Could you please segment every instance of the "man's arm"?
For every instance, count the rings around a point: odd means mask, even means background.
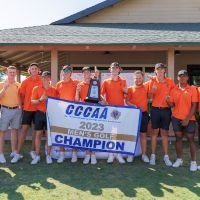
[[[6,91],[9,86],[9,83],[6,81],[3,85],[3,87],[0,91],[0,99],[4,96]]]
[[[182,119],[182,126],[187,126],[189,122],[189,121],[194,114],[196,110],[197,104],[196,102],[192,102],[192,105],[189,113],[183,121]]]

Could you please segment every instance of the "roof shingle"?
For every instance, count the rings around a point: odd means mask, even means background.
[[[69,45],[120,45],[124,44],[129,45],[170,45],[168,44],[177,45],[183,44],[188,45],[200,45],[200,23],[168,23],[170,24],[161,23],[159,24],[80,24],[58,25],[49,25],[30,27],[12,29],[0,30],[0,45],[20,45],[27,44],[32,45],[41,44],[45,45],[49,44],[58,45],[56,44]]]

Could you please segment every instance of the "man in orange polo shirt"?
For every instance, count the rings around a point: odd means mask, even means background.
[[[121,68],[119,64],[120,63],[115,62],[113,63],[111,63],[109,70],[110,70],[111,76],[111,77],[103,81],[101,88],[101,94],[103,98],[104,98],[107,104],[112,105],[116,105],[123,106],[124,104],[124,96],[126,92],[127,89],[126,84],[126,80],[122,79],[119,75],[122,69]],[[107,163],[113,163],[115,156],[113,153],[109,153]],[[125,161],[122,156],[121,154],[117,154],[116,157],[116,158],[121,164],[125,163]]]
[[[36,155],[32,161],[31,164],[33,165],[37,164],[40,160],[40,153],[41,139],[44,129],[47,136],[47,130],[46,109],[46,100],[48,96],[52,97],[56,97],[57,95],[56,89],[52,86],[50,85],[51,77],[51,73],[48,71],[44,71],[42,74],[42,84],[43,85],[34,87],[32,93],[31,101],[33,105],[36,105],[35,122],[36,137],[35,141],[36,149]],[[52,147],[48,146],[48,142],[46,142],[47,144],[47,151],[46,162],[47,164],[51,164],[52,163],[52,159],[50,154],[51,152],[51,148]]]
[[[175,85],[174,81],[170,78],[166,77],[166,67],[161,63],[157,63],[155,66],[155,71],[156,77],[153,77],[148,83],[148,90],[149,92],[148,97],[152,99],[151,120],[153,131],[151,138],[152,153],[150,159],[150,164],[155,166],[156,162],[156,151],[157,139],[159,131],[160,129],[160,133],[162,138],[163,151],[164,153],[164,157],[163,159],[167,167],[168,166],[172,166],[172,163],[169,158],[168,153],[168,132],[171,119],[171,108],[169,108],[168,103],[167,105],[166,99],[170,92],[175,86]]]
[[[21,98],[24,105],[23,107],[22,122],[22,126],[18,141],[18,146],[16,154],[11,161],[11,163],[15,163],[19,161],[21,157],[20,154],[19,154],[24,144],[25,139],[29,129],[31,126],[33,122],[34,124],[35,116],[36,106],[31,104],[31,100],[32,90],[35,86],[38,86],[42,84],[42,81],[40,76],[39,75],[39,67],[37,63],[31,63],[28,70],[30,76],[24,80],[21,84],[19,92],[20,92]],[[30,153],[32,160],[35,156],[35,133],[34,128],[33,126],[32,135],[32,150]]]
[[[78,101],[85,102],[85,100],[87,96],[89,88],[89,86],[91,78],[91,71],[90,67],[86,67],[88,66],[84,67],[83,67],[82,71],[83,77],[83,81],[80,82],[77,86],[75,100]],[[93,164],[93,165],[97,163],[95,152],[96,151],[86,151],[86,153],[85,157],[83,161],[83,164],[88,164],[90,161],[91,158],[91,164]],[[77,161],[77,155],[75,150],[73,153],[74,155],[72,157],[72,158],[76,158]]]
[[[189,79],[188,74],[186,70],[180,70],[178,73],[178,80],[179,82],[177,86],[170,92],[170,96],[167,100],[168,104],[172,107],[173,107],[172,118],[172,123],[176,138],[176,145],[175,143],[177,156],[176,162],[173,165],[173,167],[179,167],[183,164],[182,155],[182,140],[185,134],[189,142],[191,158],[190,169],[190,171],[196,171],[197,169],[196,156],[196,149],[194,140],[195,130],[195,118],[194,114],[197,106],[198,99],[198,95],[196,87],[188,85],[188,81]]]
[[[141,71],[136,71],[134,74],[134,85],[128,88],[126,100],[126,104],[130,106],[134,106],[139,107],[142,109],[142,117],[140,131],[140,140],[142,152],[142,159],[145,163],[149,163],[149,159],[147,155],[146,156],[147,145],[147,141],[146,136],[148,123],[149,119],[149,115],[147,111],[148,99],[148,90],[147,85],[144,84],[144,73]],[[133,160],[133,156],[128,156],[127,161],[128,162],[132,162]]]
[[[73,69],[71,66],[67,65],[62,67],[61,75],[63,78],[63,80],[59,81],[56,85],[56,89],[58,96],[58,98],[71,101],[75,101],[76,88],[79,81],[75,80],[71,80],[73,79],[71,78]],[[64,161],[65,157],[65,151],[64,147],[60,147],[60,152],[59,157],[57,161],[58,163],[62,163]],[[74,160],[72,156],[72,162],[76,160],[75,158]]]
[[[6,163],[6,160],[4,156],[4,139],[5,133],[8,129],[10,125],[12,137],[11,135],[12,151],[16,151],[17,145],[17,131],[20,127],[22,110],[21,109],[21,103],[19,93],[19,89],[20,85],[19,83],[15,81],[17,71],[16,67],[10,65],[7,69],[6,73],[7,75],[7,79],[3,82],[0,83],[0,102],[1,106],[0,113],[0,163]]]

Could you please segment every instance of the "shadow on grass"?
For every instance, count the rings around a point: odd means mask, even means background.
[[[198,185],[200,181],[200,171],[193,173],[189,172],[189,165],[188,148],[184,154],[185,166],[178,169],[169,168],[164,166],[161,156],[158,157],[158,163],[155,167],[142,163],[139,157],[135,159],[134,163],[122,165],[115,163],[111,165],[106,164],[105,160],[100,160],[97,165],[93,166],[92,165],[84,166],[81,159],[78,163],[73,164],[68,160],[61,164],[54,163],[53,165],[47,166],[44,160],[36,166],[31,166],[29,163],[30,161],[27,154],[24,161],[14,165],[8,164],[0,166],[0,198],[2,193],[7,195],[9,199],[22,200],[26,198],[19,192],[19,188],[22,186],[32,189],[32,193],[45,189],[50,192],[55,190],[59,187],[59,183],[63,184],[82,191],[88,191],[95,196],[101,196],[104,189],[113,189],[114,193],[116,188],[121,191],[125,197],[138,197],[138,189],[142,188],[151,194],[151,197],[166,197],[167,192],[176,196],[177,188],[187,189],[196,196],[200,196],[200,186]],[[174,152],[171,152],[174,157],[175,158]],[[174,151],[172,144],[172,147],[171,151]],[[158,150],[162,150],[160,146]],[[180,193],[178,197],[182,197]],[[57,193],[59,199],[59,192],[58,194]]]

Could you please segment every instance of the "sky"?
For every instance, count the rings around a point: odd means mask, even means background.
[[[0,29],[4,29],[13,28],[33,26],[44,25],[50,24],[50,23],[66,17],[77,12],[94,5],[98,3],[105,1],[103,0],[0,0],[0,5],[1,9],[0,14]]]

